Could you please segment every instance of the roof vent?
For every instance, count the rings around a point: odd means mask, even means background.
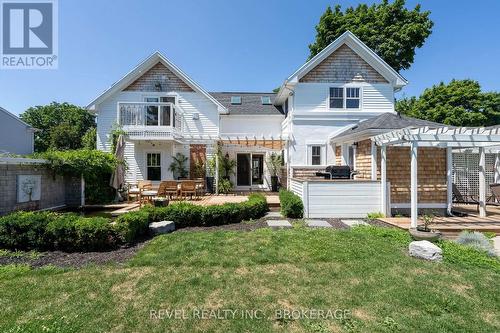
[[[261,101],[262,105],[271,105],[271,100],[270,96],[261,96]]]
[[[236,105],[242,104],[241,96],[231,96],[231,104]]]

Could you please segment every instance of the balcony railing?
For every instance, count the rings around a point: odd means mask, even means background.
[[[179,107],[172,103],[144,102],[118,102],[118,122],[126,134],[132,139],[160,139],[177,138],[181,137],[182,129],[182,114]]]

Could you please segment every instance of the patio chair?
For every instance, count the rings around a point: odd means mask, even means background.
[[[195,181],[196,185],[196,188],[197,196],[203,196],[205,193],[205,180],[202,178],[197,178]]]
[[[139,198],[140,196],[141,191],[152,188],[152,182],[148,180],[141,180],[137,182],[136,186],[130,188],[129,186],[127,197],[127,201],[130,202],[131,197]]]
[[[478,213],[479,211],[479,201],[476,199],[471,195],[463,195],[455,184],[452,184],[452,201],[453,203],[466,204],[471,204],[476,205],[477,209]]]
[[[161,183],[165,183],[165,196],[167,196],[171,199],[172,199],[178,195],[178,182],[174,180],[168,180]]]
[[[180,197],[187,198],[188,194],[191,198],[194,196],[196,196],[197,193],[196,188],[196,182],[192,180],[181,181]]]
[[[493,184],[489,184],[489,185],[491,192],[492,195],[488,198],[487,202],[488,204],[497,205],[497,206],[500,205],[500,185],[499,183],[495,183]]]

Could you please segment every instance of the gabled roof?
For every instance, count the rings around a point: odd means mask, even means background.
[[[122,90],[154,66],[160,62],[169,69],[177,76],[180,78],[195,91],[200,93],[216,104],[220,113],[227,113],[227,109],[213,97],[179,68],[158,51],[157,51],[143,61],[113,85],[102,93],[87,105],[87,109],[93,109],[97,105],[113,94]]]
[[[34,131],[37,130],[30,125],[25,122],[15,115],[11,113],[5,109],[1,107],[0,108],[0,113],[4,113],[5,114],[16,121],[27,127],[27,128],[32,130]]]
[[[304,64],[288,77],[280,88],[276,99],[278,104],[284,103],[284,91],[299,82],[300,79],[313,69],[334,52],[341,46],[345,44],[349,47],[364,60],[385,78],[389,82],[396,88],[400,88],[406,85],[408,81],[365,44],[350,31],[346,31],[315,56]]]
[[[394,113],[383,113],[383,114],[360,122],[352,127],[330,138],[331,141],[335,142],[339,142],[351,140],[351,139],[355,141],[360,138],[362,138],[388,132],[394,130],[405,128],[414,128],[421,127],[438,128],[446,125],[420,119],[405,116]]]
[[[282,107],[273,105],[276,94],[272,93],[239,92],[210,92],[210,94],[216,98],[229,112],[230,115],[284,115]],[[241,104],[231,104],[231,96],[241,96]],[[269,96],[271,100],[271,104],[262,104],[261,96]]]

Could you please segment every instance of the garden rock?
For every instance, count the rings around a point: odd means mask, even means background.
[[[154,222],[149,225],[149,229],[152,234],[159,234],[171,232],[175,230],[175,223],[172,221],[162,221],[158,222]]]
[[[427,260],[434,261],[442,261],[442,251],[439,247],[432,243],[426,240],[420,241],[414,241],[409,244],[409,254],[414,257]]]

